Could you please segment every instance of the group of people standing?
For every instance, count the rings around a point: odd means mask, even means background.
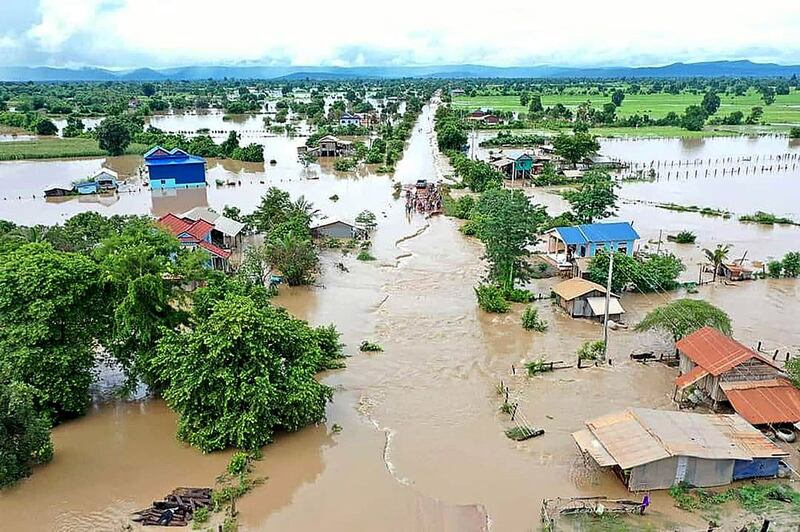
[[[418,181],[415,186],[406,190],[406,213],[410,214],[414,211],[424,214],[432,214],[441,212],[443,202],[441,193],[437,184],[429,183],[426,181]]]

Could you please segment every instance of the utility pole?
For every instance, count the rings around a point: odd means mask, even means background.
[[[612,275],[613,268],[614,252],[610,252],[610,256],[606,289],[604,320],[604,339],[603,358],[602,362],[606,362],[608,355],[608,331],[609,311],[611,295]]]
[[[660,255],[660,251],[662,240],[662,235],[663,231],[661,228],[659,231],[659,236],[657,250],[657,255]]]

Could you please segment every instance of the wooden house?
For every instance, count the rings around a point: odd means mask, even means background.
[[[586,318],[601,321],[605,318],[606,290],[603,286],[581,278],[577,277],[561,282],[554,286],[552,290],[555,297],[555,302],[572,317]],[[611,294],[609,305],[609,319],[618,322],[625,311],[620,304],[618,296]]]
[[[327,135],[319,139],[317,147],[308,150],[308,152],[321,157],[329,157],[348,156],[352,151],[352,142],[342,140],[332,135]]]
[[[754,270],[751,268],[740,264],[730,263],[719,263],[717,274],[721,277],[730,281],[752,280]]]
[[[60,197],[72,195],[74,192],[74,188],[58,185],[49,185],[44,191],[44,197]]]
[[[766,424],[795,423],[800,421],[800,392],[788,379],[785,373],[777,364],[711,327],[704,327],[680,339],[676,344],[679,357],[680,374],[676,381],[676,399],[685,398],[690,390],[696,390],[708,399],[714,407],[728,403],[741,415],[751,423],[757,425]]]
[[[358,227],[354,224],[338,220],[333,220],[319,223],[311,227],[311,233],[316,238],[352,239],[357,237],[359,233]]]
[[[574,259],[586,257],[594,257],[599,250],[623,253],[629,256],[633,256],[635,242],[640,238],[629,222],[610,222],[604,223],[585,224],[567,227],[557,227],[546,231],[548,258],[557,263],[560,268],[571,269]]]

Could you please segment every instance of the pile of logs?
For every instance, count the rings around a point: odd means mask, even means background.
[[[196,509],[211,506],[212,488],[193,488],[181,487],[175,489],[161,501],[154,501],[149,508],[135,512],[132,520],[146,526],[187,526],[191,520]],[[163,522],[169,517],[168,523]],[[171,515],[166,511],[171,510]]]

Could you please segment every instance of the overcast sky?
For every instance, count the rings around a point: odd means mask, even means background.
[[[332,66],[474,64],[505,66],[524,65],[650,65],[723,59],[742,59],[800,65],[800,0],[673,0],[657,3],[641,0],[600,1],[596,0],[510,0],[481,2],[477,0],[410,0],[387,2],[379,0],[293,1],[267,0],[0,0],[0,65],[98,66],[112,68],[179,66],[197,64],[328,65]]]

